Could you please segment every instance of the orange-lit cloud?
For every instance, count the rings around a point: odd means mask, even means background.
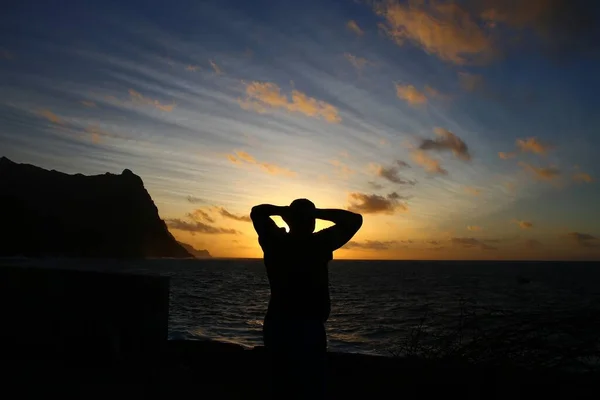
[[[465,192],[469,194],[474,196],[478,196],[482,194],[481,190],[474,187],[473,187],[468,186],[464,188]]]
[[[543,143],[538,139],[534,137],[523,139],[518,139],[516,142],[518,148],[523,152],[528,152],[538,154],[545,154],[553,148],[551,145]]]
[[[517,154],[513,152],[499,152],[498,155],[500,159],[506,160],[514,158]]]
[[[124,139],[120,135],[106,131],[101,128],[97,125],[90,125],[83,130],[90,135],[91,141],[95,144],[100,144],[103,138]]]
[[[589,183],[593,182],[593,177],[587,173],[582,172],[578,172],[578,173],[573,174],[572,179],[577,182],[582,182]]]
[[[377,176],[396,184],[404,184],[415,185],[416,181],[412,180],[408,180],[404,178],[400,175],[400,168],[409,166],[405,162],[401,161],[397,161],[395,165],[389,166],[384,166],[377,164],[371,164],[370,167],[371,171]]]
[[[234,154],[226,155],[229,161],[235,164],[246,164],[253,165],[258,167],[269,174],[274,175],[281,175],[293,177],[297,174],[294,171],[281,167],[271,163],[263,162],[256,160],[253,156],[248,153],[244,151],[235,151]]]
[[[472,92],[481,90],[484,85],[484,81],[481,75],[465,72],[458,72],[459,81],[462,88],[466,91]]]
[[[91,108],[95,108],[97,106],[95,102],[86,100],[82,100],[80,103],[85,106]]]
[[[413,151],[411,155],[414,162],[424,168],[426,171],[443,175],[447,175],[448,171],[442,167],[440,161],[431,157],[421,150]]]
[[[244,222],[251,222],[250,216],[248,215],[240,215],[229,212],[229,211],[222,207],[215,207],[216,212],[221,216],[225,218],[230,219],[237,221]]]
[[[470,225],[471,226],[467,226],[467,230],[472,231],[480,231],[484,229],[480,226],[476,226]]]
[[[193,235],[197,233],[206,234],[240,234],[240,232],[234,229],[218,227],[211,225],[198,221],[187,221],[180,219],[167,219],[166,222],[167,226],[172,229],[179,230],[191,233]]]
[[[407,198],[397,194],[396,192],[391,193],[386,196],[353,192],[348,194],[348,210],[359,213],[366,214],[393,214],[397,212],[404,212],[408,211],[408,206],[401,201]]]
[[[561,171],[555,167],[536,167],[531,165],[524,162],[519,162],[519,165],[527,171],[533,174],[536,179],[549,181],[557,178],[561,175]]]
[[[590,234],[577,232],[571,232],[567,234],[567,238],[574,242],[576,244],[581,247],[588,247],[586,248],[595,247],[600,247],[600,239]]]
[[[464,237],[452,237],[450,240],[453,245],[458,246],[465,248],[479,248],[485,250],[497,250],[497,248],[488,245],[482,241],[474,238]]]
[[[214,223],[215,221],[213,217],[208,214],[208,212],[202,209],[196,209],[191,212],[186,214],[187,217],[194,221],[203,221],[209,223]]]
[[[446,99],[449,97],[448,96],[440,92],[432,87],[426,84],[425,89],[425,94],[430,98],[442,99]]]
[[[332,160],[328,162],[335,168],[336,174],[337,175],[342,178],[346,179],[350,176],[355,173],[355,171],[347,165],[344,163],[336,159]]]
[[[348,61],[352,65],[360,72],[367,66],[372,63],[368,60],[365,58],[359,57],[349,53],[344,53],[344,56]]]
[[[461,65],[489,60],[494,53],[494,47],[489,37],[480,25],[460,6],[449,2],[410,0],[404,4],[396,0],[384,0],[375,4],[375,12],[385,20],[380,25],[383,32],[400,46],[404,45],[407,41],[422,48],[427,52],[436,56],[443,60],[454,64]]]
[[[200,66],[196,65],[189,65],[184,68],[188,71],[193,72],[195,72],[201,69]]]
[[[351,31],[360,36],[361,36],[365,33],[364,32],[358,25],[355,20],[349,20],[346,25],[347,29],[351,30]]]
[[[511,182],[505,182],[503,185],[506,189],[509,192],[513,194],[516,193],[516,187],[515,183]]]
[[[268,82],[255,82],[246,83],[246,99],[240,101],[240,106],[245,109],[263,113],[270,109],[283,109],[289,112],[300,113],[310,117],[321,118],[331,123],[337,123],[341,121],[337,108],[330,104],[308,96],[297,90],[293,90],[291,96],[291,100],[285,95],[281,93],[281,89],[276,84]]]
[[[132,100],[135,104],[145,105],[149,105],[154,107],[162,111],[169,112],[173,111],[176,104],[175,103],[171,104],[161,104],[158,100],[154,100],[144,96],[140,93],[133,89],[129,89],[129,93]]]
[[[406,101],[412,105],[421,105],[427,103],[427,98],[423,92],[421,92],[412,85],[406,85],[396,84],[396,92],[399,99]]]
[[[374,250],[386,250],[392,247],[399,242],[395,240],[388,241],[366,240],[361,242],[355,241],[351,241],[342,247],[345,249],[353,249]]]
[[[529,229],[533,228],[533,222],[515,219],[511,221],[518,225],[522,229]]]
[[[223,71],[213,60],[209,60],[210,65],[213,69],[217,75],[221,75],[225,73]]]
[[[453,133],[443,128],[434,128],[435,135],[439,136],[435,139],[423,139],[419,148],[421,150],[446,151],[450,151],[458,158],[467,161],[471,160],[471,155],[467,145],[463,140]]]
[[[45,118],[49,121],[55,124],[62,125],[66,123],[62,120],[63,119],[49,110],[45,109],[39,111],[39,115]]]

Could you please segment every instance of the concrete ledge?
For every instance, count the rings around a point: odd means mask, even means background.
[[[38,358],[85,359],[91,362],[132,357],[147,357],[160,351],[168,336],[169,278],[165,277],[23,266],[0,266],[0,313],[4,326],[0,333],[0,351],[3,358]]]

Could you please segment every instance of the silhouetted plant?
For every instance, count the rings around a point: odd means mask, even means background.
[[[436,323],[442,316],[428,309],[417,325],[411,328],[407,336],[401,339],[390,353],[395,356],[484,365],[553,369],[580,371],[597,371],[600,364],[600,311],[596,309],[580,309],[548,315],[537,313],[519,313],[477,306],[475,302],[460,298],[460,313],[454,326],[449,328]]]

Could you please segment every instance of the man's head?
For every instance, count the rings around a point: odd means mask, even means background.
[[[315,228],[315,205],[309,199],[296,199],[289,205],[289,214],[283,218],[290,229],[290,232],[296,234],[310,234],[314,232]]]

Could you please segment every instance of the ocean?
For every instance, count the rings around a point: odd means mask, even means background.
[[[571,319],[579,314],[584,318],[600,313],[600,263],[532,262],[456,262],[408,261],[355,261],[335,260],[330,263],[330,286],[333,311],[327,325],[329,350],[386,355],[394,354],[415,338],[415,332],[451,332],[466,321],[477,321],[477,328],[491,329],[514,326],[520,329],[528,326],[534,331],[548,326],[561,327],[561,318]],[[171,278],[169,337],[173,339],[205,340],[210,339],[236,343],[249,347],[262,345],[262,321],[268,305],[269,287],[262,260],[227,259],[187,260],[157,259],[138,261],[85,261],[90,268],[165,275]],[[81,266],[84,261],[68,260],[35,262],[50,266]],[[578,329],[598,329],[597,324],[581,323]],[[597,337],[598,331],[589,333]]]

